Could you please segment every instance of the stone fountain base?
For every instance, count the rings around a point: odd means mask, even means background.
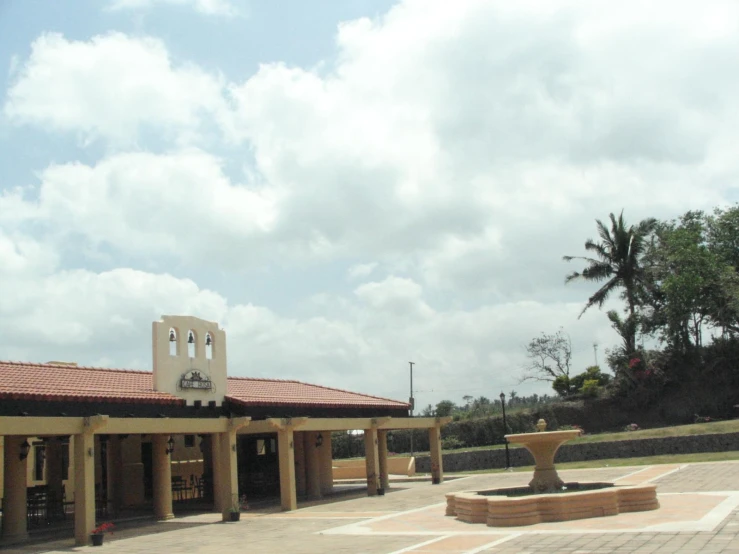
[[[565,485],[570,490],[565,493],[541,494],[531,494],[527,496],[505,496],[506,490],[450,493],[446,495],[447,502],[446,515],[470,523],[483,523],[493,527],[505,527],[531,525],[538,523],[563,521],[615,515],[621,513],[653,510],[660,507],[656,495],[656,485],[648,484],[629,486],[615,486],[604,484],[605,488],[584,490],[595,484],[577,483],[570,483]]]

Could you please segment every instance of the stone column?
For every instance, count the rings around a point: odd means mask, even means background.
[[[374,427],[369,429],[364,429],[365,454],[368,496],[373,496],[378,494],[380,475],[378,447],[378,430]]]
[[[320,449],[320,471],[321,491],[322,495],[330,495],[333,491],[333,470],[332,443],[331,432],[323,432],[323,443]]]
[[[89,536],[95,525],[95,470],[94,433],[83,433],[74,435],[74,459],[75,481],[74,505],[75,511],[75,541],[78,546],[87,545],[90,540]]]
[[[381,490],[380,494],[384,494],[385,491],[389,489],[388,459],[387,434],[387,430],[378,430],[378,448],[379,466],[380,486]]]
[[[303,496],[307,494],[306,454],[307,433],[303,432],[294,432],[295,458],[296,493],[298,497]]]
[[[154,434],[152,437],[152,460],[153,493],[154,513],[156,518],[160,520],[165,520],[174,518],[172,503],[172,489],[171,466],[170,454],[167,452],[169,435],[163,434]]]
[[[20,460],[21,445],[26,441],[26,437],[6,436],[5,441],[4,464],[4,492],[2,521],[3,527],[2,539],[24,539],[27,535],[27,459]]]
[[[438,424],[434,427],[429,429],[429,436],[430,454],[431,468],[432,484],[441,484],[443,481],[443,463],[441,447],[440,424]]]
[[[317,437],[318,433],[314,432],[304,432],[304,446],[306,466],[306,488],[308,497],[312,499],[320,499],[322,496],[321,492],[320,473],[320,448],[316,446]]]
[[[282,510],[287,511],[297,509],[297,503],[295,481],[294,450],[294,435],[292,427],[286,427],[278,431],[278,446],[281,504]]]
[[[239,507],[237,462],[236,431],[230,430],[219,434],[219,447],[220,451],[219,460],[220,469],[219,474],[220,485],[219,490],[221,499],[220,504],[223,522],[230,519],[230,509]]]

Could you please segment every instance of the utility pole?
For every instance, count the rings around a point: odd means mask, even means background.
[[[593,344],[594,356],[595,362],[595,366],[598,366],[597,350],[598,344],[599,343],[595,342]]]
[[[410,368],[410,396],[409,400],[410,408],[410,417],[413,417],[415,403],[413,393],[413,366],[416,364],[413,362],[409,362]],[[414,454],[413,435],[413,429],[410,429],[410,455],[412,458]]]

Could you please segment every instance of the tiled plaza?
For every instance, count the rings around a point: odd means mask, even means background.
[[[383,497],[357,496],[283,513],[268,509],[246,512],[239,523],[221,523],[217,514],[202,514],[176,518],[168,522],[142,524],[107,537],[104,547],[72,547],[72,540],[33,545],[7,550],[9,554],[39,552],[107,552],[112,554],[161,553],[215,553],[238,552],[261,553],[394,553],[544,553],[563,552],[581,554],[594,552],[739,553],[739,462],[713,463],[560,471],[564,481],[613,481],[618,484],[657,483],[661,508],[655,511],[623,514],[609,517],[502,529],[463,523],[445,515],[444,493],[452,491],[473,490],[524,485],[530,477],[524,473],[486,474],[451,480],[437,486],[424,482],[399,483]]]

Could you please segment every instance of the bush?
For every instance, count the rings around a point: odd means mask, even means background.
[[[452,450],[462,448],[466,445],[456,437],[451,436],[442,439],[441,444],[443,450]]]
[[[597,379],[590,379],[584,381],[580,391],[584,397],[597,397],[601,388]]]

